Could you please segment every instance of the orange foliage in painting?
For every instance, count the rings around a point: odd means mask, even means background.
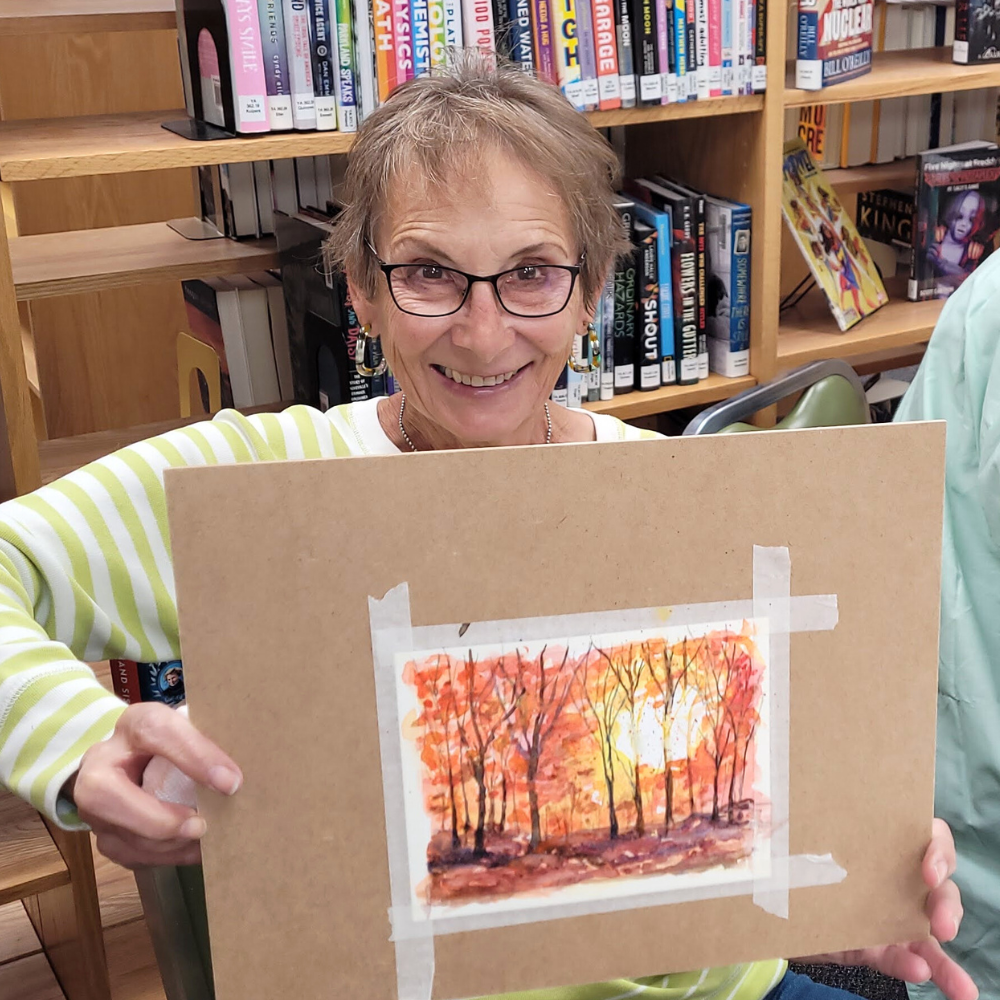
[[[657,638],[572,654],[565,643],[489,656],[470,650],[461,658],[441,652],[407,664],[403,676],[418,696],[419,711],[404,727],[419,749],[424,805],[435,830],[428,846],[429,898],[434,902],[487,898],[622,874],[700,870],[745,859],[752,848],[754,811],[763,803],[753,789],[764,666],[748,624],[741,632],[719,631],[673,643]]]

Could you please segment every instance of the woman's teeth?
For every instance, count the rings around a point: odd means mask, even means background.
[[[474,387],[492,386],[499,385],[512,378],[518,372],[514,371],[494,376],[467,375],[447,367],[441,367],[440,369],[446,377],[451,379],[457,383]]]

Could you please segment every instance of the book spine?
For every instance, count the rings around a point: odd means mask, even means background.
[[[734,0],[721,0],[721,92],[724,97],[734,94],[733,84],[734,78],[733,66],[734,62],[733,53],[733,36],[734,20],[733,16]]]
[[[668,40],[670,33],[670,25],[668,5],[668,0],[655,0],[656,10],[656,26],[657,60],[660,73],[661,104],[671,103],[670,84],[671,80],[670,47]]]
[[[753,93],[762,93],[766,91],[767,82],[766,59],[767,33],[767,0],[752,0],[754,7],[754,59],[751,71],[751,89]]]
[[[614,0],[615,26],[618,53],[619,81],[622,108],[634,107],[636,103],[636,87],[633,39],[633,28],[629,0]]]
[[[310,0],[311,51],[316,118],[316,129],[321,130],[335,130],[337,126],[336,77],[338,70],[334,63],[332,48],[332,34],[330,18],[329,0]]]
[[[567,364],[561,372],[554,386],[550,397],[553,402],[559,405],[568,406],[568,391],[569,367]]]
[[[509,0],[509,21],[511,36],[511,60],[529,75],[534,73],[534,48],[531,21],[531,0]]]
[[[619,261],[614,272],[614,393],[618,395],[633,391],[635,387],[635,374],[637,361],[635,315],[635,255],[629,255]]]
[[[660,104],[662,97],[662,78],[659,71],[656,26],[656,0],[635,0],[633,7],[633,17],[636,66],[639,79],[639,103],[644,104]]]
[[[686,28],[686,59],[688,90],[688,100],[698,100],[698,54],[696,36],[696,12],[697,0],[686,0],[685,14]]]
[[[971,0],[955,0],[955,36],[953,44],[953,61],[957,63],[969,64],[969,29],[970,7]]]
[[[614,393],[615,352],[614,333],[614,307],[615,303],[614,286],[613,276],[606,283],[602,292],[600,304],[602,336],[600,388],[599,392],[600,400],[605,401],[613,399]]]
[[[640,242],[636,249],[636,325],[639,331],[638,370],[637,381],[640,391],[647,391],[660,387],[661,383],[658,260],[657,236],[655,230]]]
[[[413,78],[413,51],[410,12],[410,0],[392,0],[393,28],[393,37],[395,57],[396,87]]]
[[[675,0],[663,0],[661,11],[666,25],[668,61],[667,66],[666,88],[665,103],[675,103],[686,99],[686,94],[681,95],[679,87],[678,62],[675,28]]]
[[[334,30],[337,47],[338,65],[337,85],[338,129],[343,132],[356,132],[358,125],[358,66],[354,44],[351,17],[351,0],[334,0],[335,8]]]
[[[554,4],[558,85],[567,99],[579,110],[584,110],[583,88],[576,30],[575,0],[551,0]]]
[[[600,103],[600,94],[597,75],[595,36],[593,24],[591,0],[576,0],[578,47],[583,87],[584,109],[589,110],[596,110]]]
[[[597,340],[596,348],[588,342],[587,353],[591,368],[587,375],[587,402],[596,402],[600,400],[601,369],[601,344],[603,340],[603,311],[599,302],[598,307],[595,311],[593,319],[594,335]]]
[[[574,370],[571,366],[567,365],[567,400],[565,405],[569,408],[581,408],[584,396],[584,378],[583,374]]]
[[[463,31],[466,47],[477,47],[493,53],[496,49],[495,44],[493,10],[491,0],[462,0],[463,20]]]
[[[696,21],[695,21],[697,64],[697,99],[707,99],[710,95],[709,81],[710,77],[709,56],[709,18],[708,14],[709,0],[694,0]]]
[[[707,0],[708,30],[708,97],[718,97],[722,95],[722,0]]]
[[[255,0],[229,0],[225,5],[227,15],[232,85],[236,130],[241,133],[251,134],[269,131],[268,101],[258,12]]]
[[[532,0],[532,23],[536,73],[538,78],[554,86],[559,85],[557,72],[558,58],[557,45],[554,35],[551,0]]]
[[[620,77],[617,55],[616,32],[614,13],[614,0],[593,0],[592,7],[600,107],[601,110],[620,108],[622,104],[621,98]]]
[[[410,13],[412,29],[413,49],[414,75],[419,76],[429,73],[431,65],[430,38],[429,7],[428,0],[411,0]]]
[[[688,97],[687,62],[687,17],[686,8],[687,0],[673,0],[673,43],[675,64],[674,68],[677,84],[678,101],[686,101]]]
[[[689,201],[681,200],[675,207],[673,217],[673,240],[672,253],[675,312],[675,338],[678,366],[678,384],[695,384],[698,380],[699,361],[698,354],[698,275],[695,229],[692,207]]]
[[[707,297],[706,224],[706,204],[704,195],[699,194],[691,196],[691,202],[693,209],[697,259],[698,325],[698,379],[708,378],[709,373],[709,363],[707,341]]]
[[[258,0],[258,11],[260,24],[268,108],[268,119],[271,131],[290,130],[293,126],[292,103],[288,72],[287,51],[283,19],[279,0]]]
[[[444,0],[446,62],[448,51],[461,49],[464,44],[464,35],[462,17],[462,0]]]
[[[677,384],[677,357],[675,329],[675,307],[673,291],[673,253],[670,213],[662,213],[656,220],[660,323],[660,346],[661,384],[666,385]]]
[[[297,129],[306,130],[316,128],[316,114],[310,41],[309,11],[305,0],[283,0],[283,10],[287,48],[289,78],[292,98],[293,125]]]
[[[823,65],[819,55],[819,19],[818,0],[799,0],[797,18],[797,46],[795,84],[798,89],[814,90],[823,89]]]
[[[491,0],[491,9],[493,21],[493,34],[495,50],[504,60],[510,61],[512,53],[512,32],[511,15],[509,7],[510,0]]]
[[[137,704],[142,700],[139,692],[138,671],[138,665],[136,661],[121,659],[112,659],[109,663],[113,689],[116,696],[127,704]]]
[[[357,87],[360,98],[360,119],[364,120],[375,108],[378,102],[378,78],[375,58],[374,37],[374,15],[373,4],[364,0],[352,0],[353,11],[352,26],[352,37],[354,45]]]
[[[444,68],[446,64],[446,33],[444,0],[428,0],[427,6],[428,12],[430,65],[432,69]]]
[[[722,373],[733,377],[749,374],[750,334],[752,219],[751,211],[748,207],[744,209],[734,209],[731,214],[731,226],[728,234],[731,259],[730,279],[729,358],[730,367]]]

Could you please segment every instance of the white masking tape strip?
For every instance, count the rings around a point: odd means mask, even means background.
[[[789,748],[790,714],[789,698],[790,682],[790,557],[787,547],[765,547],[755,545],[753,551],[753,617],[768,619],[770,636],[768,669],[770,753],[770,835],[771,873],[769,879],[754,882],[754,903],[775,916],[788,919],[788,891],[790,886],[789,851]]]
[[[448,648],[460,643],[473,646],[500,643],[514,644],[563,636],[597,634],[663,627],[673,627],[752,618],[755,614],[755,603],[752,599],[647,608],[581,613],[542,617],[416,627],[412,629],[413,650]],[[781,627],[797,632],[827,631],[836,627],[838,620],[837,595],[801,595],[788,599],[780,622],[771,622],[771,632]]]
[[[381,601],[369,597],[369,609],[375,680],[391,897],[390,922],[394,914],[410,907],[410,883],[404,807],[404,792],[394,664],[394,655],[398,648],[412,648],[408,586],[405,582],[390,590]],[[417,932],[403,938],[394,936],[398,1000],[430,1000],[434,976],[434,949],[432,924],[427,919],[414,927]]]

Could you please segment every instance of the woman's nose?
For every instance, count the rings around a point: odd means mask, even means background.
[[[458,320],[452,334],[454,344],[476,353],[484,362],[489,362],[510,346],[515,336],[507,324],[507,315],[501,304],[493,287],[489,282],[475,282],[470,289],[466,303],[457,315]]]

